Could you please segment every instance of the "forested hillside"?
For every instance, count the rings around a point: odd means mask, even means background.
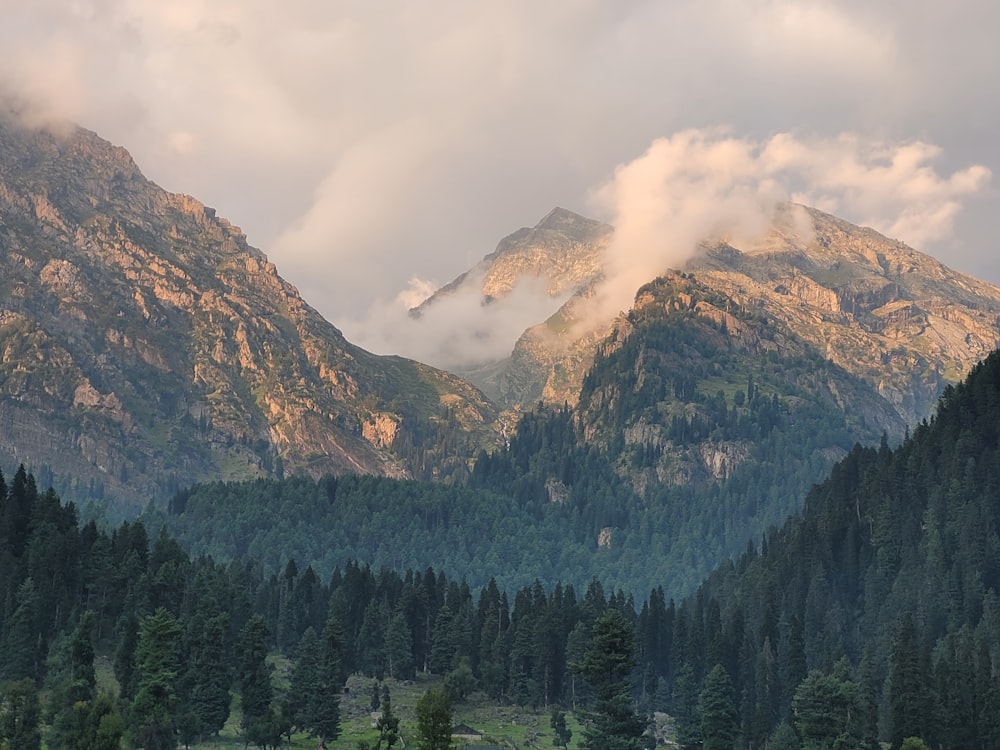
[[[1000,354],[994,353],[973,371],[965,383],[945,391],[934,419],[921,424],[899,450],[858,448],[836,467],[828,480],[809,494],[802,514],[766,536],[759,551],[750,551],[735,564],[722,566],[680,610],[677,625],[687,629],[688,655],[677,661],[697,678],[721,662],[732,680],[743,737],[764,737],[782,718],[793,720],[806,747],[870,747],[876,735],[898,747],[905,737],[920,736],[934,747],[987,748],[1000,744],[1000,685],[996,679],[1000,657],[1000,483]],[[814,726],[801,718],[804,706],[826,703]]]
[[[799,507],[803,497],[856,442],[876,443],[885,430],[901,438],[905,427],[869,385],[823,357],[777,322],[766,320],[755,310],[737,308],[690,276],[673,273],[640,290],[637,304],[596,358],[575,408],[540,406],[523,414],[505,449],[479,455],[466,486],[449,487],[366,478],[204,484],[178,494],[165,513],[152,509],[145,518],[152,528],[164,524],[191,552],[226,559],[251,555],[276,571],[289,548],[324,575],[351,558],[396,568],[442,566],[479,586],[495,576],[512,588],[534,581],[585,584],[593,577],[639,595],[658,585],[677,597],[690,592],[719,561],[736,556],[771,525],[779,524]]]
[[[141,521],[108,532],[78,524],[75,509],[39,489],[22,467],[0,489],[3,675],[6,740],[20,748],[9,733],[24,726],[9,717],[38,715],[38,688],[45,689],[46,732],[123,734],[135,748],[160,735],[167,744],[214,732],[228,711],[228,689],[240,691],[247,739],[262,746],[295,729],[335,736],[337,707],[300,699],[318,686],[339,684],[348,672],[404,677],[422,669],[445,675],[453,701],[477,688],[503,702],[571,707],[588,717],[588,748],[606,710],[641,716],[658,709],[670,712],[682,748],[702,747],[875,748],[879,739],[898,749],[909,736],[943,748],[992,748],[1000,745],[1000,534],[1000,354],[994,354],[942,398],[937,416],[919,426],[900,448],[856,448],[809,497],[801,514],[769,533],[735,563],[722,566],[690,597],[676,605],[657,587],[641,603],[592,581],[581,595],[571,585],[532,585],[507,593],[491,582],[479,590],[433,569],[402,574],[352,563],[335,571],[328,581],[289,560],[279,573],[265,574],[256,560],[221,565],[207,558],[190,559],[165,531],[151,542]],[[633,663],[626,704],[592,672],[594,648],[607,637],[623,655],[618,667]],[[269,649],[293,657],[291,688],[276,693],[261,662]],[[113,654],[119,697],[99,693],[93,674],[93,650]]]

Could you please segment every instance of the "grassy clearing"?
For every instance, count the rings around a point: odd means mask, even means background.
[[[552,731],[549,725],[550,712],[546,710],[497,705],[480,693],[476,693],[467,701],[454,707],[454,724],[467,724],[483,733],[482,744],[493,744],[517,750],[552,748]],[[356,750],[358,741],[367,741],[373,745],[377,738],[370,709],[372,679],[353,675],[347,682],[349,692],[341,698],[341,737],[327,744],[328,750]],[[400,717],[402,737],[406,748],[415,748],[417,740],[415,708],[417,701],[429,688],[441,686],[442,678],[420,675],[416,680],[403,682],[388,679],[384,682],[389,688],[395,713]],[[244,747],[239,732],[239,701],[235,698],[229,720],[218,738],[192,746],[190,750],[227,750]],[[289,748],[296,750],[316,750],[319,741],[300,735],[295,735]],[[568,713],[567,721],[574,734],[569,748],[577,748],[582,735],[582,728],[572,715]],[[275,683],[281,683],[281,677],[275,674]],[[281,665],[276,665],[276,672],[280,673]]]

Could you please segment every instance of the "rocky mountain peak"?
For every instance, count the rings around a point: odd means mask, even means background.
[[[555,298],[573,293],[590,283],[602,266],[602,253],[613,231],[610,226],[584,217],[563,208],[555,208],[532,228],[522,228],[503,238],[494,250],[475,266],[444,286],[415,309],[415,313],[445,295],[474,290],[487,302],[504,298],[519,284],[531,281],[540,284],[549,296]]]
[[[788,204],[778,208],[771,231],[738,247],[726,242],[709,243],[681,269],[693,274],[737,305],[761,309],[811,343],[828,358],[878,387],[904,420],[911,423],[927,414],[944,384],[953,382],[1000,342],[1000,288],[952,270],[931,257],[876,232],[810,208]],[[525,278],[540,279],[552,290],[573,290],[573,296],[550,318],[526,330],[507,359],[465,374],[505,407],[530,405],[540,399],[554,403],[574,403],[598,343],[611,330],[612,320],[581,328],[576,324],[587,309],[586,300],[602,277],[604,251],[613,236],[613,228],[556,208],[534,228],[510,235],[471,272],[456,280],[455,286],[479,283],[484,293],[501,298]]]
[[[348,471],[400,476],[441,476],[468,470],[468,461],[481,446],[495,444],[494,409],[475,389],[452,375],[401,358],[377,357],[353,345],[299,297],[264,254],[248,244],[242,232],[192,197],[168,193],[145,179],[126,152],[79,128],[63,135],[21,129],[0,123],[0,451],[5,463],[58,467],[57,487],[68,498],[110,498],[133,506],[164,497],[179,486],[206,479],[232,479],[294,471],[316,475]],[[463,448],[446,457],[442,450],[445,432]]]

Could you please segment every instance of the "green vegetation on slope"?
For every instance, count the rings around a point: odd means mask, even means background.
[[[674,596],[689,592],[719,561],[735,556],[798,508],[807,491],[857,442],[876,442],[884,424],[862,416],[878,398],[862,383],[749,311],[723,312],[724,301],[688,277],[663,277],[644,291],[653,299],[630,313],[631,334],[608,344],[586,379],[578,408],[540,407],[523,415],[506,449],[479,455],[468,485],[451,487],[371,478],[271,481],[200,485],[176,495],[166,512],[152,511],[145,518],[153,529],[163,524],[194,554],[211,554],[222,560],[250,556],[276,571],[290,554],[325,575],[350,558],[398,570],[432,565],[460,573],[476,586],[494,576],[511,588],[539,579],[548,586],[559,580],[580,586],[596,576],[608,585],[639,593],[661,585]]]
[[[803,511],[733,563],[722,566],[690,597],[675,604],[657,587],[640,603],[618,590],[608,596],[595,579],[580,596],[572,585],[534,583],[506,594],[492,581],[478,591],[431,569],[400,574],[349,563],[324,580],[291,562],[269,575],[254,561],[220,564],[207,557],[190,558],[165,531],[151,543],[142,523],[124,524],[110,534],[77,522],[74,508],[39,490],[22,466],[0,489],[0,583],[5,604],[0,625],[4,710],[26,713],[41,694],[45,733],[97,730],[113,740],[120,733],[131,747],[208,736],[226,726],[224,692],[239,690],[242,737],[264,747],[302,731],[341,735],[344,721],[338,702],[321,705],[295,695],[335,695],[348,674],[413,680],[418,672],[439,675],[452,703],[460,706],[476,690],[505,705],[575,707],[588,724],[581,737],[590,747],[633,747],[638,718],[669,711],[680,747],[749,748],[762,746],[872,748],[916,736],[932,747],[983,748],[1000,744],[1000,680],[994,667],[1000,657],[1000,353],[994,354],[941,400],[939,413],[897,449],[857,447],[809,495]],[[95,653],[113,653],[117,696],[96,684]],[[608,681],[597,675],[609,637],[618,653]],[[263,665],[287,662],[287,681]],[[0,730],[9,736],[25,727],[5,720]],[[66,722],[66,711],[79,712],[80,723]]]

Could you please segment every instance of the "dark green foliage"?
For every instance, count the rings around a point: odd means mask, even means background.
[[[573,734],[571,729],[567,726],[565,713],[561,710],[557,708],[552,711],[550,718],[550,726],[554,734],[552,744],[557,747],[567,748]]]
[[[28,677],[21,680],[5,684],[0,692],[0,746],[20,750],[39,750],[41,743],[39,726],[40,720],[40,708],[37,690],[34,681]]]
[[[703,743],[702,750],[732,750],[736,732],[736,712],[731,679],[722,664],[716,664],[706,677],[705,683],[699,698],[699,711],[701,722]]]
[[[136,656],[138,675],[138,690],[130,709],[130,725],[134,745],[149,750],[173,750],[176,746],[176,718],[174,712],[178,702],[176,685],[179,669],[179,648],[182,629],[174,616],[165,609],[161,608],[154,613],[142,619]]]
[[[237,643],[238,649],[239,685],[242,713],[241,726],[247,742],[263,748],[270,744],[274,730],[275,717],[271,705],[273,693],[270,675],[266,664],[268,628],[262,616],[254,614],[241,629]]]
[[[616,609],[608,609],[593,625],[592,639],[579,668],[582,675],[594,691],[594,700],[585,729],[583,747],[589,750],[637,750],[643,746],[640,739],[646,728],[646,722],[634,710],[631,699],[631,686],[628,678],[634,665],[634,631],[631,623]]]
[[[92,744],[100,717],[91,716],[93,703],[96,696],[96,681],[94,667],[93,630],[94,620],[93,613],[89,611],[82,615],[68,644],[56,654],[47,676],[48,681],[52,687],[52,694],[49,702],[50,726],[46,739],[48,745],[73,750],[83,750]]]
[[[343,665],[343,655],[346,643],[342,626],[335,615],[330,615],[321,634],[319,644],[319,657],[317,667],[317,691],[312,702],[313,713],[306,727],[321,739],[336,739],[340,733],[340,720],[339,697],[344,684]]]
[[[41,662],[44,643],[39,635],[39,621],[42,615],[38,610],[38,594],[33,579],[29,577],[24,580],[17,589],[14,611],[5,625],[3,644],[4,660],[2,668],[3,678],[10,680],[17,680],[27,677],[37,680],[41,674]]]
[[[384,688],[380,703],[381,709],[380,715],[376,722],[376,729],[380,734],[373,750],[390,750],[400,739],[399,727],[400,721],[392,710],[391,699],[388,688]]]
[[[856,685],[845,673],[846,667],[842,666],[835,674],[824,674],[816,670],[810,673],[796,689],[793,700],[796,727],[801,738],[803,750],[824,750],[828,748],[843,748],[847,750],[860,750],[865,747],[862,697]]]
[[[445,676],[444,689],[453,703],[458,703],[465,700],[476,687],[476,680],[472,670],[469,658],[464,656],[459,659],[458,665]]]
[[[398,612],[390,619],[386,635],[385,646],[385,660],[386,670],[389,676],[399,679],[406,679],[412,677],[414,670],[414,665],[412,651],[412,634],[403,612]]]
[[[795,731],[789,723],[781,722],[774,731],[769,739],[767,746],[768,750],[802,750],[802,745]]]
[[[695,750],[701,747],[703,737],[700,714],[698,709],[699,689],[693,668],[689,663],[685,663],[678,673],[673,687],[672,702],[673,715],[675,720],[677,741],[682,750]]]
[[[218,733],[226,722],[230,712],[230,681],[226,639],[228,628],[228,614],[218,614],[208,618],[199,611],[189,620],[185,643],[185,649],[188,655],[180,681],[183,710],[187,714],[186,731],[192,740]]]
[[[889,696],[892,724],[892,744],[898,745],[907,737],[928,736],[933,706],[931,695],[932,682],[924,664],[911,615],[907,613],[902,618],[892,643],[890,658]],[[959,698],[961,692],[951,698]],[[966,686],[957,686],[964,691]],[[957,718],[963,716],[960,710]]]
[[[315,631],[310,626],[302,636],[297,649],[297,658],[292,673],[284,712],[288,715],[295,727],[305,729],[310,725],[312,716],[316,713],[315,702],[318,696],[319,680],[320,645]]]
[[[418,750],[448,750],[452,749],[451,736],[453,727],[451,704],[446,693],[442,691],[433,689],[426,692],[418,701],[416,705],[416,712],[418,737],[417,744]]]

